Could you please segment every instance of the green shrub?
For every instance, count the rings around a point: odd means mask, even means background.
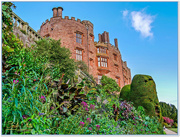
[[[156,86],[154,81],[151,76],[145,75],[135,75],[133,78],[131,85],[131,93],[129,97],[130,99],[130,101],[132,101],[136,107],[141,106],[143,106],[145,109],[146,114],[151,115],[149,116],[154,116],[158,115],[161,122],[162,119],[161,112],[159,105],[159,103],[156,90]]]
[[[63,79],[66,81],[69,79],[72,79],[73,76],[74,78],[76,66],[74,59],[71,59],[70,57],[71,55],[69,49],[60,46],[60,40],[47,39],[43,39],[39,41],[37,41],[37,45],[33,47],[33,56],[39,60],[39,61],[44,62],[46,68],[46,72],[43,73],[49,73],[52,79],[58,79],[63,75],[61,74],[65,74]]]
[[[163,122],[163,126],[167,127],[169,125],[167,123]]]
[[[101,79],[102,89],[106,91],[112,93],[110,92],[118,91],[119,93],[120,89],[120,88],[114,79],[108,77],[104,75],[103,75]]]
[[[121,90],[120,95],[120,99],[121,97],[124,101],[125,100],[129,101],[130,99],[129,100],[129,96],[131,93],[131,85],[125,85]]]
[[[175,128],[179,127],[178,126],[177,123],[174,123],[172,127]]]

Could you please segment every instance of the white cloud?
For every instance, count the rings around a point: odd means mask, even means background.
[[[126,17],[127,16],[129,11],[127,10],[122,11],[123,13],[123,17]]]
[[[153,35],[152,30],[151,32],[152,27],[151,25],[154,20],[154,16],[149,15],[145,13],[142,11],[132,11],[131,14],[131,20],[132,26],[136,31],[140,32],[143,37],[153,37]]]

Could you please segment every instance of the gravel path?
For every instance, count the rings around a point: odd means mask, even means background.
[[[170,130],[166,128],[166,129],[163,130],[165,131],[167,135],[172,135],[176,134],[177,136],[177,133]]]

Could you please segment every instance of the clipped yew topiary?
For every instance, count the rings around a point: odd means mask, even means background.
[[[146,115],[147,114],[151,116],[158,116],[160,121],[162,120],[161,111],[159,104],[159,103],[156,90],[156,85],[154,81],[151,76],[145,75],[135,75],[133,78],[131,86],[131,93],[129,95],[129,100],[133,102],[135,107],[142,106],[145,108]]]
[[[131,101],[129,100],[129,96],[131,93],[131,85],[129,84],[130,85],[125,85],[121,90],[120,94],[120,98],[127,101]]]

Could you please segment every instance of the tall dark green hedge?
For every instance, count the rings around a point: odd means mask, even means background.
[[[129,101],[130,100],[129,96],[131,93],[131,85],[129,84],[130,85],[125,85],[121,90],[120,94],[120,98],[124,100]]]
[[[162,120],[161,110],[159,104],[159,102],[156,90],[156,85],[152,77],[147,75],[135,75],[133,78],[131,86],[131,93],[129,95],[129,100],[133,102],[135,107],[142,106],[145,108],[146,115],[147,114],[151,116],[157,116]]]

